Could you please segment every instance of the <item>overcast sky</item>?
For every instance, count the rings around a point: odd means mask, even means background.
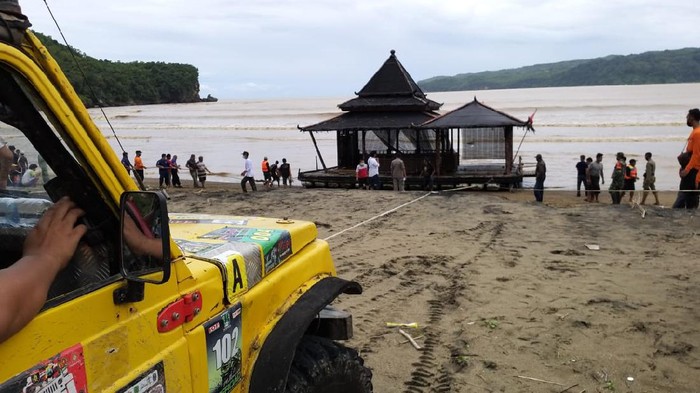
[[[434,76],[512,68],[529,65],[618,54],[624,55],[649,51],[699,46],[697,0],[441,0],[347,0],[130,0],[108,1],[80,0],[47,0],[70,45],[95,58],[116,61],[160,61],[192,64],[199,69],[201,96],[209,94],[221,98],[350,97],[363,86],[394,49],[399,59],[416,81]],[[19,0],[23,10],[33,24],[33,29],[60,40],[59,34],[42,0]]]

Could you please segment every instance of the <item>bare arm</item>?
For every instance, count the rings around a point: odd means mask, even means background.
[[[159,238],[149,237],[140,231],[137,225],[129,215],[125,215],[124,222],[124,229],[123,227],[125,241],[133,253],[137,255],[143,255],[152,256],[158,258],[163,258],[162,240]]]
[[[49,288],[57,273],[66,266],[73,255],[80,239],[86,232],[85,225],[75,225],[77,220],[85,213],[67,198],[62,198],[45,213],[26,238],[23,250],[23,257],[13,265],[0,271],[0,343],[20,330],[33,319],[45,302]]]

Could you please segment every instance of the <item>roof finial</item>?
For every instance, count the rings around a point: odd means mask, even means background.
[[[395,51],[393,48],[391,51],[390,49],[390,53],[393,57],[395,55]]]

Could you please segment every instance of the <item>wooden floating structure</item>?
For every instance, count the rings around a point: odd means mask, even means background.
[[[517,187],[525,176],[534,176],[534,172],[526,171],[521,163],[514,165],[513,142],[513,127],[522,127],[532,131],[531,119],[524,121],[484,105],[476,99],[461,107],[442,115],[436,111],[443,105],[428,99],[399,61],[392,49],[390,56],[354,98],[339,105],[344,113],[316,124],[297,128],[309,133],[321,163],[322,169],[300,172],[296,178],[308,187],[355,187],[355,169],[360,159],[366,160],[370,151],[375,151],[380,165],[380,179],[382,184],[391,186],[390,163],[397,151],[406,166],[407,176],[405,184],[408,189],[421,187],[423,182],[421,174],[425,158],[436,168],[433,183],[436,188],[478,184],[496,184],[503,188]],[[337,132],[337,164],[331,167],[327,166],[317,145],[314,132]]]

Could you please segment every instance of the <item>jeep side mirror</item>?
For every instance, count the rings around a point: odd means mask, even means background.
[[[160,284],[168,281],[170,276],[170,239],[166,199],[161,193],[138,191],[128,191],[121,194],[120,205],[120,269],[123,276],[129,281],[135,282]]]

